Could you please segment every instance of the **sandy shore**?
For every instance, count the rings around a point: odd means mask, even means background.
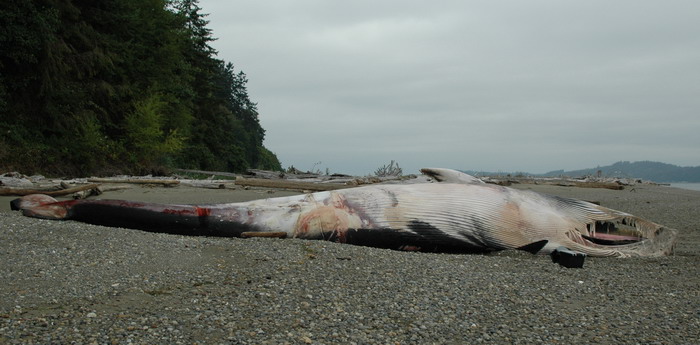
[[[542,192],[594,201],[680,230],[676,255],[670,257],[624,259],[588,258],[583,269],[566,269],[552,263],[549,257],[511,251],[488,255],[455,255],[402,252],[315,241],[264,239],[197,238],[102,227],[77,223],[30,219],[8,210],[9,197],[0,198],[0,344],[329,344],[414,344],[517,343],[693,344],[700,340],[700,192],[664,187],[643,185],[619,191],[568,187],[517,185]],[[220,203],[289,195],[293,192],[263,190],[213,190],[182,187],[164,188],[141,188],[106,193],[103,198],[178,203]]]

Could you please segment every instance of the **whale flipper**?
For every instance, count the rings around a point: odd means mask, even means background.
[[[528,252],[532,254],[536,254],[541,250],[547,245],[549,241],[547,240],[543,240],[535,242],[516,248],[518,250],[522,250]]]

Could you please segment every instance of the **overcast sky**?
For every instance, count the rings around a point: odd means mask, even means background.
[[[700,1],[533,1],[411,1],[251,0],[247,1],[199,0],[216,40],[213,44],[220,57],[248,75],[248,94],[258,105],[261,123],[266,132],[265,146],[276,153],[285,168],[291,165],[303,170],[316,169],[364,175],[395,159],[406,173],[414,173],[421,167],[441,167],[472,170],[544,172],[552,170],[589,168],[621,161],[653,160],[684,166],[700,166]]]

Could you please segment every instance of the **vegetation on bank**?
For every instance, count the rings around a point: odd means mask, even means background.
[[[0,159],[0,169],[36,173],[74,175],[101,174],[116,172],[145,173],[161,171],[170,167],[237,172],[250,168],[282,170],[277,157],[263,146],[264,130],[259,123],[256,105],[248,96],[246,75],[231,64],[216,58],[216,52],[209,44],[214,39],[196,0],[17,0],[0,3]]]

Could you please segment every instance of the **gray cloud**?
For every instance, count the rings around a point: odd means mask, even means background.
[[[317,162],[335,172],[365,174],[394,159],[409,173],[423,166],[440,166],[449,168],[541,172],[557,169],[574,169],[608,164],[620,160],[657,160],[680,165],[700,165],[700,115],[700,25],[696,17],[700,7],[696,1],[636,2],[491,1],[487,2],[443,1],[275,1],[272,6],[260,1],[200,0],[200,5],[208,16],[220,58],[232,62],[249,76],[249,94],[259,105],[261,123],[267,131],[266,144],[287,165],[309,170]]]

